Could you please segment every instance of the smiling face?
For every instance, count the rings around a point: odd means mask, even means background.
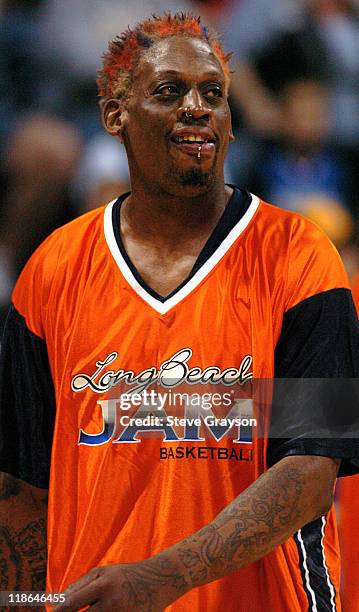
[[[141,184],[146,188],[157,188],[175,195],[185,192],[196,194],[206,191],[217,182],[223,182],[223,166],[228,144],[232,137],[230,112],[227,100],[227,83],[220,64],[208,44],[199,39],[174,36],[159,41],[142,56],[136,71],[133,88],[124,108],[118,100],[110,100],[104,107],[104,120],[107,130],[112,134],[120,135],[125,145],[128,156],[132,185]]]

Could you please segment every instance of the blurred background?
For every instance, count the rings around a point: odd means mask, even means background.
[[[221,34],[225,49],[233,52],[233,78],[230,98],[236,141],[231,145],[226,167],[226,180],[250,190],[268,201],[308,216],[324,228],[340,251],[359,300],[359,66],[359,0],[148,0],[0,0],[0,225],[0,332],[3,325],[13,286],[22,267],[35,248],[54,229],[89,209],[102,205],[130,187],[124,149],[117,141],[104,133],[100,121],[95,80],[101,57],[110,38],[144,17],[167,10],[191,10]],[[354,595],[347,595],[347,610],[354,611]],[[359,553],[351,547],[353,564]],[[359,585],[359,576],[353,579]]]

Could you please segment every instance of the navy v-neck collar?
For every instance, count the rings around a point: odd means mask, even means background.
[[[149,286],[139,273],[129,257],[123,243],[120,230],[120,215],[121,207],[125,199],[130,195],[129,192],[121,195],[114,204],[112,210],[112,220],[114,236],[119,250],[128,267],[139,284],[147,293],[163,304],[181,290],[196,273],[208,260],[215,252],[237,223],[238,223],[248,210],[252,201],[252,195],[246,191],[231,185],[233,192],[224,211],[215,227],[198,256],[194,265],[188,276],[170,293],[166,296],[162,296]]]

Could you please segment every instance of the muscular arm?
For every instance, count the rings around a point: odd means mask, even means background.
[[[220,513],[215,520],[195,534],[164,552],[169,558],[175,560],[182,572],[187,584],[192,588],[219,578],[259,559],[287,539],[301,527],[326,513],[332,504],[334,484],[339,464],[331,458],[294,456],[284,458],[264,474]]]
[[[47,504],[47,491],[32,486],[8,474],[0,472],[0,590],[45,590],[46,564],[46,526]]]
[[[96,568],[76,583],[70,591],[72,609],[90,601],[101,601],[107,611],[116,603],[117,609],[159,611],[191,589],[222,577],[261,558],[287,539],[301,527],[326,513],[332,505],[334,484],[340,462],[330,458],[309,456],[294,456],[285,458],[271,468],[221,512],[214,520],[199,531],[153,557],[139,563]]]

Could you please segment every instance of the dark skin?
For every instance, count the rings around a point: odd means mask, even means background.
[[[230,115],[226,96],[227,86],[221,67],[208,45],[199,40],[174,37],[160,42],[142,57],[131,94],[125,105],[113,99],[104,106],[103,117],[107,131],[124,142],[128,156],[133,191],[122,208],[121,231],[127,252],[143,279],[160,294],[166,295],[178,286],[190,271],[200,251],[219,219],[232,193],[223,180],[223,164],[228,144],[232,138]],[[68,588],[68,606],[58,606],[57,610],[76,610],[88,604],[92,610],[110,611],[115,610],[158,612],[193,588],[215,580],[261,558],[287,539],[302,526],[326,513],[332,505],[334,485],[340,461],[324,457],[293,456],[282,459],[228,505],[213,521],[191,536],[151,558],[134,563],[95,568]],[[189,129],[207,129],[214,137],[214,143],[208,144],[205,155],[198,157],[196,145],[186,147],[171,140],[172,131]]]

